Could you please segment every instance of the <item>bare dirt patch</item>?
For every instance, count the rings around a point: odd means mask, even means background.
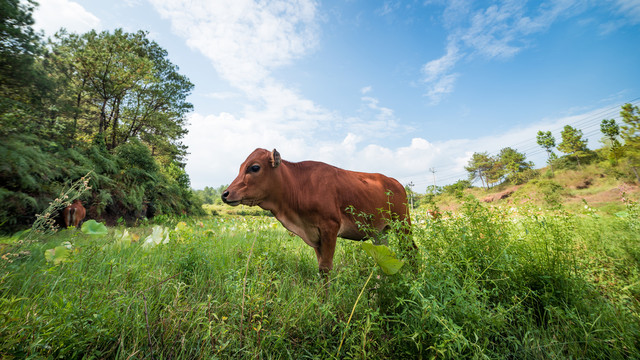
[[[506,199],[512,195],[516,190],[518,190],[519,186],[515,186],[510,188],[509,188],[498,193],[493,194],[489,195],[482,199],[482,202],[492,202]]]

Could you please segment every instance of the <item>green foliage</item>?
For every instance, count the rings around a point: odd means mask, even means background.
[[[404,265],[404,261],[397,259],[395,255],[387,246],[383,245],[375,245],[364,241],[361,245],[362,249],[373,258],[377,265],[379,265],[383,272],[388,275],[393,275],[397,273],[402,267]]]
[[[460,180],[450,185],[446,185],[442,187],[442,193],[447,194],[451,194],[456,198],[461,200],[464,196],[464,190],[471,188],[471,182],[468,180]]]
[[[550,131],[542,132],[544,131],[538,131],[536,138],[537,144],[545,149],[549,154],[552,153],[552,149],[556,146],[555,139]]]
[[[185,100],[193,86],[168,59],[167,52],[148,38],[146,32],[128,33],[120,29],[111,32],[70,34],[63,30],[57,33],[45,49],[31,27],[34,1],[21,2],[10,0],[1,3],[0,32],[3,40],[0,45],[0,142],[0,199],[4,205],[0,210],[0,232],[11,232],[41,220],[36,214],[47,215],[50,230],[63,202],[51,207],[60,191],[68,184],[73,183],[91,171],[91,191],[82,197],[89,216],[114,223],[119,217],[131,222],[156,214],[202,214],[200,204],[189,189],[190,181],[184,169],[183,158],[187,150],[180,141],[186,132],[186,115],[193,107]]]
[[[612,144],[618,142],[617,138],[620,134],[620,129],[614,119],[603,119],[600,126],[601,132],[609,139]]]
[[[20,125],[21,113],[28,110],[27,105],[37,103],[41,94],[40,89],[46,82],[34,65],[36,56],[41,52],[40,40],[32,27],[34,21],[32,15],[35,4],[33,0],[22,1],[16,0],[2,0],[0,6],[0,55],[0,134],[18,129]]]
[[[57,194],[61,187],[59,183],[65,175],[67,167],[61,156],[57,156],[61,150],[53,143],[39,139],[31,135],[13,135],[0,142],[0,157],[4,158],[0,165],[0,200],[4,203],[0,210],[0,223],[4,229],[12,231],[31,223],[35,220],[35,214],[43,212],[47,205]]]
[[[551,174],[553,174],[553,161],[558,158],[553,151],[553,149],[556,145],[555,139],[550,131],[542,132],[544,131],[538,131],[536,138],[537,144],[545,149],[548,155],[547,162],[551,168]]]
[[[526,156],[514,149],[508,147],[502,149],[497,156],[490,156],[487,152],[481,153],[474,153],[465,169],[469,174],[469,178],[470,182],[480,178],[482,183],[487,189],[496,184],[506,181],[516,184],[520,184],[537,175],[533,168],[533,163],[526,161]]]
[[[386,277],[372,262],[359,243],[339,239],[328,297],[317,273],[316,253],[299,239],[294,239],[272,218],[217,217],[202,221],[190,219],[164,229],[170,240],[162,245],[144,249],[142,239],[154,235],[151,228],[120,228],[105,236],[91,237],[82,233],[65,231],[41,241],[5,247],[0,264],[0,353],[7,358],[114,358],[147,357],[170,358],[437,358],[579,358],[616,359],[637,358],[640,353],[640,326],[637,321],[640,272],[640,233],[633,230],[630,216],[573,215],[563,211],[541,211],[536,208],[488,208],[477,202],[467,202],[460,212],[434,220],[421,213],[414,213],[412,231],[420,252],[412,270]],[[65,247],[59,254],[63,260],[54,265],[57,247]]]
[[[603,119],[600,126],[601,131],[605,136],[607,140],[602,142],[609,148],[609,152],[608,157],[612,164],[616,164],[618,160],[622,155],[622,148],[621,144],[618,139],[620,132],[620,128],[614,119]]]
[[[620,114],[625,125],[622,126],[622,137],[625,143],[624,150],[627,157],[627,163],[634,173],[637,181],[640,182],[640,175],[638,169],[640,166],[640,109],[638,106],[634,106],[630,104],[626,104],[622,106]]]
[[[223,185],[216,188],[206,186],[203,190],[194,190],[195,195],[199,198],[202,203],[205,204],[222,205],[223,203],[221,199],[222,192],[229,186],[227,185]]]
[[[496,162],[495,158],[489,155],[487,151],[482,153],[474,153],[469,161],[469,165],[464,168],[469,174],[469,180],[472,182],[477,179],[481,181],[483,186],[489,188],[489,184],[493,182],[494,178],[491,172]]]
[[[551,209],[557,209],[562,207],[562,199],[566,192],[565,188],[557,182],[550,179],[535,179],[526,184],[527,187],[523,193],[530,198],[540,201],[547,207]]]
[[[559,150],[566,154],[573,155],[575,158],[580,167],[580,158],[584,156],[588,152],[587,145],[587,140],[583,139],[583,135],[582,131],[575,128],[569,125],[566,125],[563,130],[561,134],[562,138],[562,142],[558,146],[558,150]]]
[[[46,250],[43,255],[48,262],[52,262],[54,265],[58,265],[70,259],[71,250],[73,249],[71,242],[64,242],[63,244],[54,248]]]
[[[517,185],[525,182],[531,178],[535,177],[536,173],[532,171],[534,165],[531,161],[526,161],[526,155],[515,150],[509,147],[501,149],[498,155],[498,171],[501,176],[505,178],[505,180]]]
[[[81,227],[81,231],[85,234],[92,235],[106,235],[108,232],[106,226],[102,223],[96,222],[95,220],[91,219],[89,220],[84,222]]]
[[[640,109],[638,106],[634,106],[630,104],[626,104],[622,106],[620,114],[625,125],[622,126],[622,136],[626,143],[635,147],[638,147],[640,142]]]
[[[80,35],[59,31],[50,44],[51,51],[47,56],[45,64],[63,91],[57,100],[60,104],[57,115],[65,128],[67,136],[73,139],[81,133],[102,137],[108,149],[113,149],[133,138],[138,138],[150,147],[155,154],[163,157],[163,161],[181,160],[186,151],[179,140],[185,135],[185,116],[193,107],[185,100],[193,87],[188,79],[177,72],[177,67],[169,61],[167,52],[156,43],[148,39],[146,32],[129,33],[117,28],[113,33],[93,31]]]

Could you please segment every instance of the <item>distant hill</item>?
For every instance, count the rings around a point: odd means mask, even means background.
[[[584,211],[585,205],[602,213],[611,215],[626,209],[623,199],[629,199],[637,202],[640,198],[640,186],[628,176],[622,176],[617,167],[607,166],[602,163],[588,164],[581,168],[556,170],[552,176],[548,168],[538,169],[540,176],[520,185],[502,184],[489,189],[474,187],[464,190],[462,195],[454,196],[450,194],[442,194],[435,197],[432,204],[443,210],[456,211],[466,199],[472,196],[481,202],[494,205],[516,206],[526,204],[533,204],[541,207],[550,208],[561,206],[570,211]],[[429,204],[423,203],[423,206],[429,207]]]

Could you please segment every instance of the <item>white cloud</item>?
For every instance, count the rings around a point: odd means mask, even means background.
[[[422,71],[425,76],[424,81],[429,82],[433,82],[445,75],[453,68],[460,58],[460,55],[458,51],[458,47],[454,43],[450,42],[447,47],[447,53],[442,57],[438,59],[430,61],[423,66]]]
[[[101,23],[100,19],[85,9],[83,6],[76,2],[68,0],[47,0],[40,2],[33,15],[35,23],[34,28],[44,30],[47,36],[51,36],[62,27],[66,28],[69,32],[82,33],[95,29],[101,29]]]
[[[241,96],[239,93],[230,91],[224,91],[222,92],[216,92],[210,93],[205,95],[206,97],[218,100],[226,100],[239,98]]]
[[[454,87],[455,81],[459,74],[450,74],[450,72],[454,67],[461,57],[459,53],[458,48],[455,43],[450,42],[447,47],[447,53],[442,57],[438,59],[430,61],[423,66],[422,71],[424,75],[424,81],[427,85],[427,91],[426,95],[430,100],[432,104],[436,104],[440,102],[444,95],[451,93]]]
[[[170,20],[174,31],[186,39],[187,43],[210,59],[217,73],[233,87],[244,93],[247,101],[242,112],[233,114],[223,113],[216,115],[192,114],[188,134],[183,141],[190,147],[187,168],[195,187],[228,183],[236,176],[237,167],[255,147],[278,148],[285,159],[297,161],[307,159],[322,160],[349,168],[367,169],[367,156],[375,147],[369,143],[388,136],[399,127],[392,109],[380,105],[379,100],[370,96],[364,96],[357,116],[346,118],[326,109],[307,99],[297,90],[274,78],[272,71],[287,65],[313,51],[318,38],[315,14],[315,2],[302,0],[261,2],[232,0],[211,2],[207,1],[187,1],[151,0],[161,15]],[[363,95],[373,91],[369,85],[360,90]],[[215,94],[218,98],[232,94]]]
[[[392,120],[394,117],[393,110],[389,108],[384,107],[377,105],[379,104],[379,100],[375,98],[366,96],[367,97],[362,97],[362,101],[365,103],[368,108],[377,112],[376,118],[380,120]]]
[[[573,16],[577,10],[577,0],[566,0],[542,4],[530,10],[526,7],[526,3],[519,1],[505,1],[497,5],[492,5],[484,9],[472,10],[473,2],[462,0],[448,2],[443,14],[444,23],[449,31],[446,48],[447,52],[443,57],[427,62],[423,67],[424,81],[427,87],[426,96],[430,99],[432,104],[437,104],[447,94],[453,92],[456,80],[460,75],[452,72],[461,58],[473,59],[479,56],[489,59],[507,59],[513,57],[529,46],[531,35],[545,31],[563,15]]]
[[[430,100],[433,105],[439,103],[445,95],[453,92],[454,88],[455,82],[459,74],[447,74],[439,76],[436,81],[431,81],[426,95]]]
[[[172,27],[188,44],[208,57],[219,75],[242,94],[243,110],[237,113],[191,114],[189,132],[184,141],[189,147],[187,170],[195,188],[228,184],[237,176],[239,164],[257,147],[277,148],[285,159],[290,161],[319,160],[350,170],[385,173],[404,183],[414,181],[421,192],[431,181],[430,167],[436,167],[440,186],[466,177],[464,166],[474,151],[498,151],[501,147],[515,145],[521,140],[535,141],[535,133],[542,128],[541,124],[475,140],[459,139],[442,142],[432,142],[424,138],[413,138],[410,143],[399,147],[380,145],[385,137],[407,131],[399,125],[393,110],[374,97],[370,86],[360,88],[361,104],[356,116],[344,116],[322,107],[279,79],[274,78],[273,71],[313,52],[318,38],[314,2],[301,0],[262,2],[247,0],[227,1],[185,0],[151,0],[162,15],[171,21]],[[437,99],[453,91],[458,74],[454,71],[459,62],[480,53],[487,46],[485,57],[511,56],[525,45],[520,39],[549,25],[536,17],[528,17],[516,5],[502,8],[470,12],[467,18],[452,29],[445,56],[428,63],[423,67],[425,82],[429,88],[427,96]],[[481,38],[483,27],[490,37]],[[225,93],[216,95],[219,99],[232,94]]]
[[[376,12],[378,15],[383,16],[387,15],[391,13],[399,8],[401,4],[399,0],[395,0],[393,1],[385,1],[385,2],[382,7],[377,9]]]
[[[211,60],[219,74],[234,86],[250,92],[269,79],[270,71],[277,67],[290,64],[292,60],[304,55],[315,47],[317,40],[316,10],[314,1],[301,0],[257,2],[248,0],[204,1],[178,0],[150,0],[163,17],[171,20],[172,27],[178,34],[186,39],[189,46],[200,51]]]
[[[252,121],[226,113],[206,116],[195,114],[191,116],[190,132],[185,139],[191,153],[187,166],[194,189],[206,186],[217,186],[230,183],[237,175],[239,165],[256,147],[277,148],[285,160],[293,161],[312,160],[323,161],[342,168],[358,171],[377,172],[392,176],[404,184],[414,182],[416,191],[423,192],[427,186],[433,184],[433,175],[428,169],[435,168],[438,186],[449,184],[467,177],[464,167],[473,153],[486,151],[496,155],[501,148],[509,146],[527,154],[527,158],[540,166],[545,166],[546,154],[536,143],[536,133],[540,130],[550,130],[559,141],[562,127],[568,124],[584,130],[585,136],[589,127],[597,129],[604,113],[615,118],[619,106],[611,105],[577,115],[545,119],[524,127],[511,129],[506,132],[475,139],[456,139],[434,142],[418,137],[412,138],[409,144],[395,148],[367,142],[370,135],[358,132],[347,132],[345,136],[313,141],[292,129],[273,128],[260,120]],[[598,146],[599,134],[596,130],[595,135],[588,136],[590,149]]]
[[[618,8],[618,12],[627,18],[632,24],[636,24],[640,23],[640,1],[636,0],[616,0],[615,4]]]

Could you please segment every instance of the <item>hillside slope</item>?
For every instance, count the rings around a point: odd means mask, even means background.
[[[441,209],[455,211],[468,196],[472,196],[481,202],[495,205],[514,206],[530,203],[544,207],[555,207],[562,206],[570,211],[580,211],[586,206],[610,215],[625,209],[625,200],[639,201],[640,197],[640,186],[636,183],[627,178],[620,177],[614,170],[593,164],[580,169],[574,170],[557,170],[553,176],[541,176],[521,185],[502,184],[487,190],[476,187],[464,190],[464,197],[456,199],[452,196],[445,195],[436,197],[435,205]],[[546,169],[540,169],[541,173],[545,173]]]

